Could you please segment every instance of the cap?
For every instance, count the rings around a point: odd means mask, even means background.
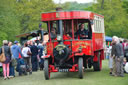
[[[18,42],[19,41],[14,41],[14,44],[17,44]]]

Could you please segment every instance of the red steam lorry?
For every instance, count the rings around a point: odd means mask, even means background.
[[[42,20],[42,22],[46,23],[49,36],[49,40],[46,44],[47,55],[45,56],[44,57],[44,72],[45,78],[46,80],[50,79],[50,73],[53,72],[78,72],[79,78],[82,79],[83,77],[83,75],[84,69],[93,67],[94,71],[100,71],[102,67],[102,61],[104,58],[104,38],[105,34],[104,27],[104,16],[92,12],[84,11],[55,11],[57,12],[43,13],[41,14]],[[77,32],[81,29],[81,24],[84,24],[84,29],[86,29],[87,33],[87,37],[82,39],[81,37],[80,39],[81,32],[78,36]],[[55,31],[53,33],[55,33],[53,37],[52,30],[53,31]]]

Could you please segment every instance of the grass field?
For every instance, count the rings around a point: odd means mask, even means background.
[[[76,73],[51,73],[51,79],[49,80],[45,80],[44,77],[44,73],[43,71],[33,72],[33,74],[31,75],[24,76],[20,76],[20,77],[16,75],[16,77],[8,80],[3,80],[2,76],[1,78],[0,76],[0,85],[128,85],[128,74],[125,74],[125,77],[114,77],[109,75],[108,60],[104,60],[103,62],[103,66],[102,71],[98,72],[93,72],[93,69],[86,70],[84,73],[84,79],[80,79],[79,80],[77,71]]]

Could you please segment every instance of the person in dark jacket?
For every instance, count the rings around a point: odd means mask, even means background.
[[[88,39],[88,30],[85,29],[84,24],[81,24],[80,28],[79,29],[76,33],[77,36],[81,39]]]
[[[2,48],[4,51],[4,52],[6,59],[2,64],[3,68],[4,79],[5,81],[8,77],[8,80],[10,78],[9,73],[9,66],[11,57],[11,53],[10,48],[8,45],[8,41],[7,40],[3,40],[3,44]]]
[[[44,51],[45,45],[41,43],[43,43],[41,40],[38,46],[39,54],[39,60],[40,58],[39,64],[40,70],[43,70],[44,66],[44,60],[45,59],[41,58],[44,54]]]
[[[115,56],[114,58],[115,64],[115,71],[113,75],[116,76],[124,77],[122,76],[124,76],[123,65],[124,58],[123,45],[119,42],[119,38],[117,37],[116,36],[115,41],[116,42],[113,52]]]
[[[38,53],[38,50],[37,45],[36,47],[34,42],[31,42],[31,46],[30,47],[32,55],[31,54],[32,67],[32,71],[37,71],[38,69],[38,61],[37,57]]]
[[[116,58],[117,58],[116,62],[117,76],[123,77],[124,75],[123,65],[124,59],[124,54],[123,47],[122,43],[116,43]]]

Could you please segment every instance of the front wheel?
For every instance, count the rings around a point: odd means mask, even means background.
[[[49,65],[48,59],[45,59],[44,62],[44,71],[45,79],[48,80],[49,80],[50,76]]]
[[[79,78],[82,79],[83,79],[83,58],[81,56],[78,61],[78,68]]]

